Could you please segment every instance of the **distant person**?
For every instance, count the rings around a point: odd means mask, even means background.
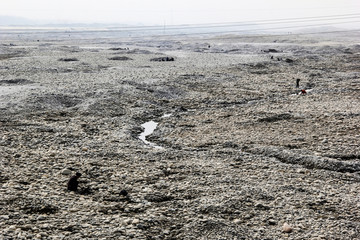
[[[78,182],[79,184],[78,179],[80,178],[81,174],[82,173],[77,172],[75,175],[70,178],[67,185],[67,189],[70,191],[77,191],[78,189]]]
[[[299,88],[300,79],[296,79],[296,88]]]
[[[121,195],[125,197],[129,196],[128,195],[128,192],[125,190],[121,190],[120,192],[120,196]]]

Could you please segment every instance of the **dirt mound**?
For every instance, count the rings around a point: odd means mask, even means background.
[[[132,60],[134,59],[124,56],[115,56],[117,57],[113,57],[109,58],[109,60],[124,61]]]

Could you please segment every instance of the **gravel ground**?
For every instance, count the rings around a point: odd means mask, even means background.
[[[0,50],[0,239],[305,239],[360,239],[360,100],[360,55],[359,34],[337,35],[297,35],[262,37],[227,36],[203,38],[133,39],[99,38],[80,40],[35,38],[19,39],[2,36]],[[158,125],[154,132],[145,139],[153,144],[145,144],[138,136],[145,130],[140,126],[147,121],[155,121]],[[66,191],[67,180],[76,172],[81,172],[79,193]],[[129,193],[126,197],[120,193],[124,189]],[[300,79],[300,86],[296,87],[296,79]],[[299,94],[303,88],[308,93]]]

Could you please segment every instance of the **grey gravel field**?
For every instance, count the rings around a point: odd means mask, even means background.
[[[22,37],[11,35],[0,38],[0,239],[268,239],[360,239],[360,33],[346,32],[319,35],[240,36],[234,35],[203,37],[182,36],[132,38],[98,37],[76,38],[47,35]],[[67,181],[76,171],[81,173],[78,193],[67,191]],[[139,138],[144,130],[143,124],[152,121],[157,124],[155,130],[143,140]],[[126,190],[129,194],[123,197],[122,190]]]

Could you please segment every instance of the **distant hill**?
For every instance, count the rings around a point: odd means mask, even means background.
[[[25,18],[12,16],[0,16],[0,25],[5,26],[13,26],[18,25],[16,26],[23,25],[29,26],[27,25],[34,25],[39,24],[39,22]]]
[[[27,19],[27,18],[11,16],[1,16],[0,14],[0,26],[24,26],[29,27],[27,26],[48,27],[70,27],[68,28],[74,27],[93,28],[114,27],[125,27],[138,26],[142,26],[142,24],[141,23],[137,24],[133,24],[127,23],[129,24],[111,23],[81,23],[71,22],[71,23],[63,21],[40,20]]]

